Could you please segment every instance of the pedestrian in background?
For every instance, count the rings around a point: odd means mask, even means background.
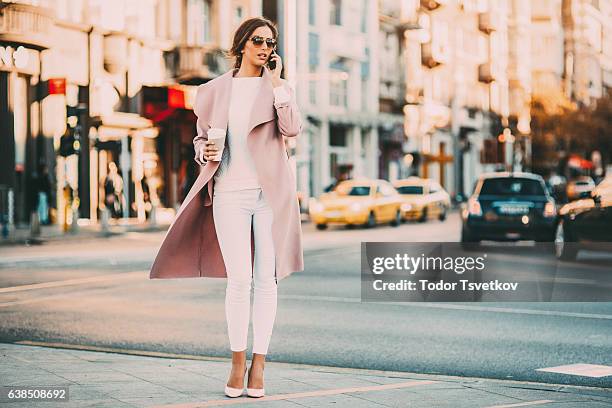
[[[247,338],[250,316],[250,293],[252,283],[254,287],[253,314],[253,355],[247,382],[247,396],[264,397],[263,372],[276,314],[278,281],[304,268],[301,234],[301,219],[295,177],[290,170],[284,138],[298,136],[303,127],[293,88],[281,78],[282,60],[275,52],[278,33],[273,23],[265,18],[251,18],[242,23],[235,33],[230,53],[235,59],[235,65],[230,71],[198,87],[194,104],[194,112],[197,117],[197,135],[194,139],[195,161],[202,166],[198,177],[182,204],[164,239],[151,270],[150,279],[188,277],[226,277],[225,310],[232,360],[232,369],[225,387],[225,395],[232,397],[242,396],[247,366],[246,358]],[[219,148],[214,146],[211,135],[219,137]]]
[[[111,212],[112,218],[120,218],[123,210],[123,180],[115,162],[109,162],[109,171],[104,181],[105,201],[105,205]]]
[[[52,185],[49,172],[48,167],[45,163],[40,163],[37,174],[35,177],[36,207],[41,225],[47,225],[50,223],[49,216],[49,204],[51,203]]]

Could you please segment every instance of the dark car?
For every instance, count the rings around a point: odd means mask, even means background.
[[[530,240],[552,242],[554,238],[557,216],[555,202],[545,185],[543,177],[531,173],[519,172],[497,172],[484,174],[478,180],[474,191],[462,212],[463,223],[462,227],[461,242],[479,242],[483,240],[505,241]]]
[[[559,211],[559,220],[555,236],[555,246],[557,258],[565,260],[574,260],[577,256],[578,250],[583,249],[598,250],[612,252],[612,180],[605,180],[592,191],[589,198],[581,199],[564,205]]]

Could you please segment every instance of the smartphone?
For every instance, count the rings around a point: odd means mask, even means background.
[[[270,58],[267,63],[268,67],[270,70],[274,70],[276,67],[276,61],[272,60],[271,57],[277,55],[273,52],[270,56]]]

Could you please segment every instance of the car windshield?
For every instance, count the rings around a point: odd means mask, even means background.
[[[542,185],[539,181],[525,178],[493,178],[491,179],[485,179],[480,191],[480,195],[490,195],[513,196],[517,195],[522,196],[538,196],[545,195]]]
[[[397,190],[400,194],[421,195],[423,194],[423,187],[421,186],[400,186],[396,188]]]
[[[342,195],[357,196],[366,196],[370,194],[370,186],[339,186],[336,190],[337,193]]]

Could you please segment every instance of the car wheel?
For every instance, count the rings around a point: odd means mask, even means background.
[[[394,218],[391,222],[390,225],[393,226],[399,226],[401,223],[402,218],[400,210],[398,209]]]
[[[428,214],[427,207],[424,207],[422,211],[422,214],[419,220],[419,222],[423,222],[427,221]]]
[[[319,230],[325,230],[327,228],[327,224],[317,224],[316,227]]]
[[[447,216],[447,209],[445,205],[444,207],[443,205],[442,210],[438,217],[440,221],[445,221]]]
[[[370,212],[368,218],[368,219],[364,226],[366,227],[364,228],[372,228],[376,226],[376,221],[375,216],[373,212]]]
[[[570,234],[565,224],[564,220],[560,220],[557,226],[555,233],[555,254],[558,259],[562,260],[571,261],[576,259],[578,250],[576,243],[572,241]]]

